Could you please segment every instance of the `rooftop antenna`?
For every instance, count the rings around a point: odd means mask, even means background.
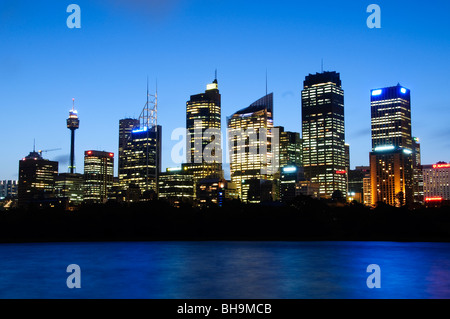
[[[34,137],[33,146],[33,152],[35,152],[35,139]]]
[[[325,72],[323,70],[323,57],[321,60],[321,73]]]

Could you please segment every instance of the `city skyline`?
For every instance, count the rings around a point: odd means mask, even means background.
[[[173,7],[157,7],[166,14],[149,24],[142,14],[116,0],[117,5],[109,8],[96,2],[81,1],[83,24],[80,30],[70,30],[65,25],[65,6],[12,4],[4,18],[9,28],[0,28],[0,35],[5,40],[5,49],[0,53],[2,75],[0,85],[2,91],[0,105],[2,112],[0,134],[7,136],[13,132],[11,140],[4,139],[2,145],[4,150],[0,168],[0,180],[17,179],[18,161],[31,151],[34,138],[38,150],[63,148],[59,151],[46,153],[44,157],[60,162],[59,172],[69,172],[70,134],[64,124],[73,98],[80,117],[80,128],[77,132],[75,163],[78,173],[82,173],[83,152],[90,149],[118,152],[118,120],[128,117],[137,118],[145,103],[146,77],[150,78],[150,88],[154,87],[158,78],[159,124],[163,126],[162,170],[175,165],[170,160],[170,150],[178,142],[169,140],[174,128],[185,127],[185,103],[189,96],[201,91],[212,79],[217,67],[222,99],[222,127],[227,127],[224,119],[265,93],[265,74],[267,69],[269,91],[274,93],[274,126],[285,126],[287,131],[301,132],[301,82],[306,75],[320,72],[322,57],[325,69],[341,73],[345,99],[346,142],[350,144],[351,166],[368,165],[370,149],[370,90],[400,83],[411,90],[413,134],[421,139],[422,164],[430,164],[450,159],[448,144],[450,133],[445,121],[450,114],[446,107],[450,102],[440,83],[448,83],[445,57],[450,43],[444,36],[448,27],[439,17],[427,24],[416,25],[411,21],[426,14],[414,2],[407,6],[380,1],[383,14],[382,30],[370,30],[365,24],[365,6],[348,3],[335,4],[323,2],[300,11],[298,5],[290,3],[281,8],[263,1],[257,9],[248,4],[240,4],[241,15],[232,15],[233,4],[172,3]],[[195,48],[187,39],[203,36],[215,35],[217,51],[212,55]],[[157,52],[147,56],[139,51],[151,48],[151,34],[159,39]],[[256,43],[265,40],[274,43],[265,51],[257,54]],[[306,44],[320,35],[321,43],[311,50]],[[335,5],[342,9],[342,16],[334,15]],[[331,44],[339,44],[336,50],[325,49]],[[346,34],[338,41],[332,38],[339,33]],[[128,44],[125,57],[119,47]],[[234,56],[226,46],[238,48]],[[191,25],[185,31],[180,28],[184,25]],[[435,18],[443,13],[433,11]],[[272,17],[267,22],[260,17]],[[28,44],[32,50],[22,50]],[[286,23],[277,25],[282,19]]]

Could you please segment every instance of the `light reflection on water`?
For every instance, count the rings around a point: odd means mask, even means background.
[[[199,298],[287,298],[291,299],[304,298],[450,298],[450,243],[342,242],[107,242],[103,243],[66,243],[0,244],[0,298]],[[81,289],[68,289],[66,285],[66,267],[70,264],[78,264],[81,268]],[[378,264],[381,269],[381,289],[369,289],[366,285],[367,274],[366,269],[369,264]]]

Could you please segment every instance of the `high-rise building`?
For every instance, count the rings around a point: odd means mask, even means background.
[[[186,163],[182,168],[186,168],[193,174],[195,183],[202,179],[207,177],[216,178],[223,178],[222,163],[221,132],[221,96],[219,92],[217,76],[213,82],[207,85],[206,92],[190,96],[190,100],[186,102],[186,125],[187,135],[186,140],[187,144]]]
[[[423,185],[423,176],[421,162],[420,139],[414,136],[412,140],[413,156],[413,192],[414,202],[419,203],[423,203],[424,198]]]
[[[371,179],[371,195],[372,205],[382,202],[394,206],[401,206],[407,204],[412,204],[414,199],[413,192],[413,179],[414,175],[413,166],[413,162],[414,152],[412,148],[411,119],[410,96],[410,90],[405,88],[398,84],[397,86],[371,90],[372,151],[370,155]]]
[[[158,125],[155,127],[141,127],[133,129],[126,145],[123,149],[121,164],[120,183],[126,189],[133,185],[133,187],[139,187],[142,194],[147,191],[151,191],[157,194],[157,183],[158,175],[161,169],[161,145],[162,127]]]
[[[48,160],[43,158],[40,153],[33,150],[28,156],[19,161],[18,201],[20,207],[34,206],[36,205],[41,206],[55,198],[55,192],[54,194],[56,176],[58,175],[58,162]]]
[[[273,119],[273,93],[270,93],[256,101],[246,108],[240,110],[227,118],[231,181],[237,185],[238,192],[242,192],[242,186],[243,181],[252,179],[267,180],[272,180],[275,173],[278,169],[278,164],[276,160],[278,157],[275,153],[275,146],[279,140],[279,136],[274,136]]]
[[[118,146],[119,144],[118,155],[118,172],[119,180],[123,179],[124,175],[124,168],[126,161],[124,154],[127,145],[130,140],[133,130],[139,127],[139,119],[130,118],[126,118],[119,121],[119,141]]]
[[[305,175],[308,180],[319,185],[319,193],[321,197],[331,198],[334,192],[340,191],[344,198],[347,193],[347,164],[345,146],[344,105],[344,94],[339,73],[333,72],[323,72],[306,76],[302,93],[302,157]]]
[[[107,201],[109,191],[113,184],[114,170],[114,153],[102,151],[89,150],[85,151],[84,164],[84,201],[92,203],[102,203]]]
[[[422,165],[423,179],[423,192],[424,200],[427,204],[427,202],[441,201],[445,200],[450,201],[450,163],[443,162],[439,162],[431,165]]]
[[[279,148],[278,152],[279,160],[279,167],[282,168],[286,166],[291,165],[302,166],[302,140],[300,137],[300,133],[296,132],[285,131],[283,126],[274,127],[274,130],[278,129],[279,139]]]
[[[18,185],[16,180],[0,180],[0,199],[11,198],[16,198],[17,196],[17,191]]]
[[[363,201],[362,203],[367,206],[371,206],[372,204],[372,195],[371,182],[370,173],[369,171],[369,176],[363,178]]]
[[[70,161],[69,172],[74,175],[75,169],[75,138],[75,130],[79,129],[79,125],[78,112],[75,110],[74,105],[74,99],[72,99],[73,103],[72,109],[69,112],[69,117],[67,120],[67,127],[71,132],[71,142]]]

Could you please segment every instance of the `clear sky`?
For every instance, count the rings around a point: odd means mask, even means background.
[[[222,126],[226,127],[226,117],[245,107],[265,94],[265,74],[267,68],[269,92],[274,92],[274,124],[287,130],[301,132],[301,104],[300,95],[305,75],[321,71],[321,58],[326,71],[340,72],[345,96],[345,118],[346,142],[350,144],[351,166],[368,165],[370,146],[370,90],[399,83],[412,91],[412,134],[420,138],[422,150],[422,162],[426,164],[450,160],[450,76],[449,54],[450,48],[450,1],[342,0],[306,1],[164,0],[119,0],[103,1],[99,0],[43,1],[0,0],[0,179],[17,179],[18,161],[32,150],[34,138],[38,149],[62,148],[58,151],[44,153],[44,157],[60,161],[60,172],[67,172],[70,148],[70,134],[65,122],[74,97],[80,118],[80,128],[76,133],[76,156],[77,172],[83,172],[83,151],[90,149],[118,152],[118,121],[125,117],[138,117],[146,99],[146,80],[148,75],[151,89],[158,83],[159,107],[158,122],[163,128],[163,168],[174,165],[170,157],[171,148],[178,142],[170,139],[173,129],[185,126],[185,104],[191,94],[201,93],[214,78],[214,69],[218,69],[219,90],[222,95]],[[66,7],[73,2],[81,7],[81,29],[68,29]],[[381,29],[368,29],[366,7],[373,2],[381,7]]]

